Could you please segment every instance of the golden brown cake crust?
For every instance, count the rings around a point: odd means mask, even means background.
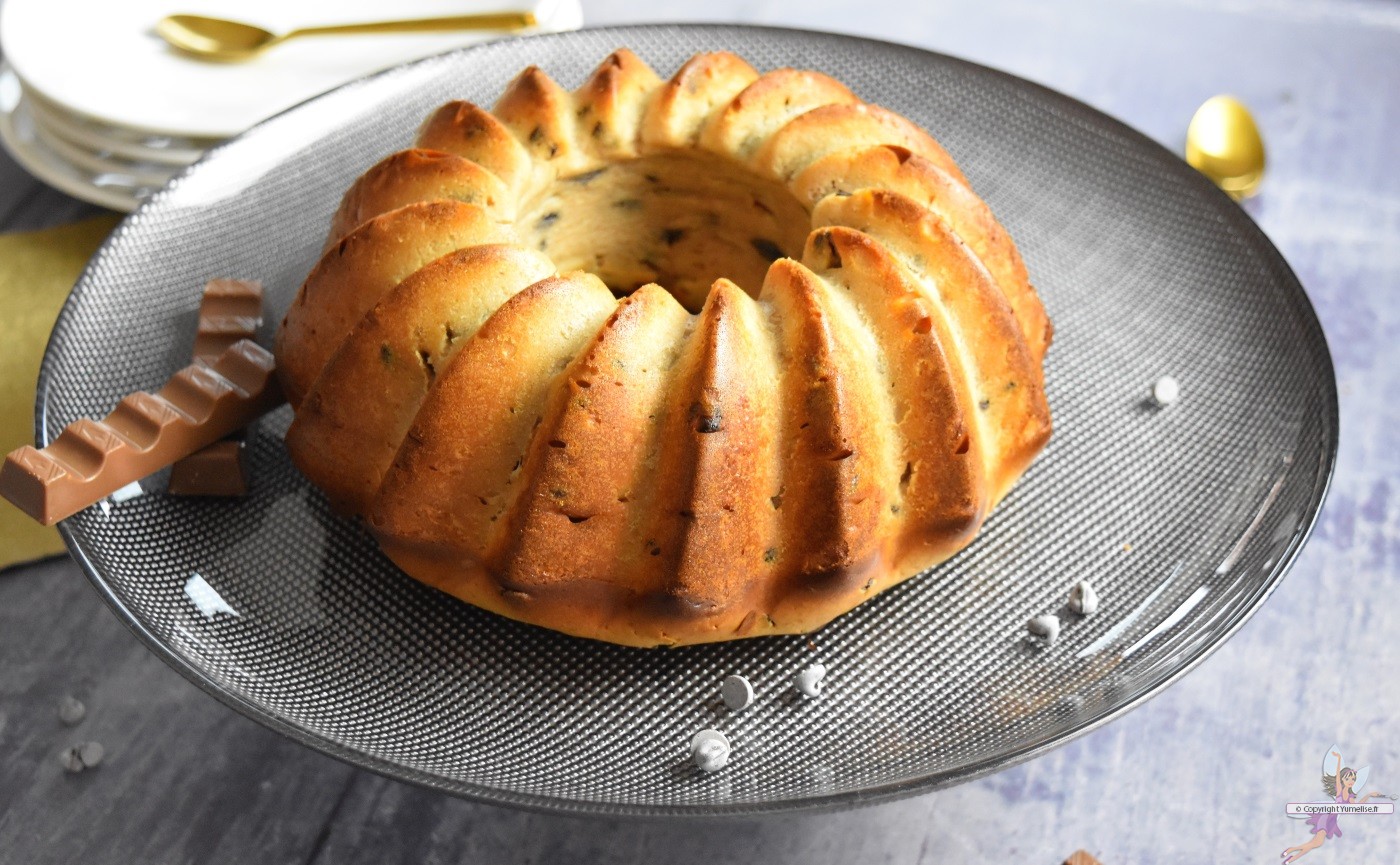
[[[506,301],[531,284],[554,273],[552,263],[541,254],[510,245],[479,245],[456,250],[426,265],[394,287],[359,322],[325,366],[287,433],[287,443],[299,469],[320,488],[339,512],[361,513],[368,507],[440,368],[445,370],[473,334]]]
[[[726,51],[697,55],[664,82],[636,54],[621,48],[571,93],[533,66],[514,78],[492,110],[449,102],[424,121],[415,147],[386,157],[350,187],[332,223],[327,247],[278,331],[279,374],[298,413],[286,439],[294,461],[340,511],[362,517],[386,554],[413,577],[487,610],[575,635],[638,646],[673,645],[808,631],[963,548],[1048,439],[1051,423],[1041,372],[1051,326],[1013,243],[945,149],[931,134],[820,73],[783,68],[762,74]]]
[[[455,201],[437,200],[413,203],[375,217],[342,238],[323,255],[302,286],[278,331],[276,350],[280,376],[288,399],[295,408],[309,391],[324,366],[358,322],[391,289],[425,265],[444,254],[464,247],[515,239],[509,228],[496,222],[480,207]]]
[[[478,206],[500,221],[512,221],[514,198],[505,185],[496,175],[471,160],[441,151],[414,148],[392,154],[363,174],[345,195],[333,219],[326,243],[327,249],[361,225],[382,214],[416,202],[440,200],[458,201]]]

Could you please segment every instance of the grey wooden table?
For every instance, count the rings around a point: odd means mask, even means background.
[[[858,33],[929,47],[1006,69],[1084,99],[1176,149],[1194,106],[1216,92],[1234,92],[1255,108],[1272,150],[1265,194],[1247,205],[1307,286],[1330,340],[1340,384],[1342,444],[1334,486],[1313,538],[1281,588],[1252,622],[1201,667],[1144,707],[1047,757],[962,787],[886,806],[845,813],[697,825],[554,818],[461,802],[359,771],[284,740],[205,696],[150,654],[109,614],[73,563],[61,560],[0,573],[0,863],[670,862],[1056,862],[1083,846],[1107,863],[1268,861],[1308,836],[1306,827],[1283,816],[1284,802],[1320,799],[1320,758],[1333,742],[1372,767],[1370,787],[1400,793],[1400,640],[1400,470],[1400,144],[1400,6],[1382,2],[1183,0],[1143,2],[949,0],[919,4],[774,0],[656,0],[645,7],[585,0],[590,24],[651,20],[739,20]],[[0,231],[69,222],[95,210],[41,186],[0,156]],[[1341,817],[1344,832],[1305,861],[1393,862],[1400,858],[1400,817]],[[67,776],[56,755],[72,742],[92,739],[106,746],[107,760],[96,771]],[[89,717],[76,729],[61,725],[55,710],[63,694],[85,701]]]

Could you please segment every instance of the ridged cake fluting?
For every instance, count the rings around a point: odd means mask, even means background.
[[[386,157],[351,186],[334,218],[325,250],[277,333],[278,372],[297,414],[286,440],[294,461],[340,512],[361,516],[385,553],[411,576],[483,608],[563,632],[631,645],[683,644],[810,630],[964,547],[1051,434],[1041,368],[1052,331],[1016,248],[945,150],[926,132],[817,72],[780,69],[761,75],[732,53],[697,54],[667,82],[622,49],[571,94],[533,66],[514,79],[491,112],[462,101],[441,106],[422,125],[415,147]]]

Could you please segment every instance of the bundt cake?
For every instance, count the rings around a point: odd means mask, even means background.
[[[385,553],[411,576],[480,607],[562,632],[630,645],[683,644],[808,631],[963,548],[1051,434],[1041,366],[1052,330],[1011,240],[941,146],[924,131],[818,72],[780,69],[761,75],[732,53],[697,54],[666,82],[629,51],[620,50],[572,94],[534,66],[514,79],[491,112],[460,100],[440,107],[421,125],[416,146],[384,158],[350,187],[333,219],[326,248],[282,322],[275,345],[280,377],[296,414],[285,441],[296,464],[340,512],[361,516]]]

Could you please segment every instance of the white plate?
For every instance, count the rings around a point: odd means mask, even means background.
[[[39,140],[34,121],[15,78],[4,69],[0,74],[0,143],[24,169],[46,183],[74,197],[122,212],[132,212],[155,188],[141,186],[135,178],[118,173],[89,171],[65,160]]]
[[[197,161],[209,147],[220,142],[216,139],[196,139],[145,135],[85,120],[45,100],[35,92],[25,91],[24,98],[29,111],[39,125],[70,143],[95,152],[107,152],[130,160],[182,167]],[[13,72],[1,64],[6,74],[13,76]]]
[[[156,133],[222,139],[238,133],[262,119],[347,81],[403,62],[501,36],[502,32],[459,32],[310,37],[289,41],[244,64],[207,63],[180,55],[153,34],[153,24],[164,15],[181,12],[247,20],[279,32],[307,25],[398,18],[420,18],[517,8],[534,10],[544,31],[575,29],[583,21],[579,0],[400,0],[392,5],[365,0],[300,0],[296,3],[218,0],[7,0],[0,9],[0,50],[27,87],[66,109],[104,123]]]
[[[95,152],[70,142],[58,135],[34,112],[32,103],[26,98],[24,104],[31,122],[36,143],[50,151],[60,159],[82,170],[98,175],[118,174],[131,177],[135,183],[143,187],[158,188],[168,182],[181,168],[174,166],[160,166],[141,161],[127,160],[106,151]]]

